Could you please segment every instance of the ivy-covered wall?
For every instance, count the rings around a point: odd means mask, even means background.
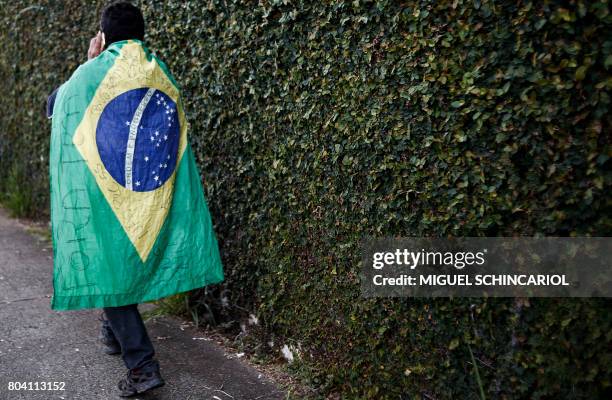
[[[286,344],[322,395],[337,393],[342,398],[373,398],[474,399],[482,397],[506,399],[601,398],[612,390],[612,302],[603,299],[362,299],[359,290],[359,240],[364,236],[410,236],[611,235],[610,104],[612,45],[610,5],[606,0],[582,1],[477,0],[417,1],[168,0],[140,2],[148,22],[148,46],[166,61],[182,86],[192,130],[190,138],[197,155],[226,266],[226,285],[191,302],[205,316],[212,304],[215,321],[229,325],[252,312],[258,324],[246,326],[257,352],[278,354]],[[85,60],[89,39],[96,31],[100,2],[0,0],[0,79],[4,89],[0,99],[0,190],[5,204],[31,215],[47,214],[47,164],[49,125],[44,116],[45,96]]]

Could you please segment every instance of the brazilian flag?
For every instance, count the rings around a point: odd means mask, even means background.
[[[144,302],[220,282],[224,279],[218,246],[193,153],[187,137],[189,127],[184,113],[180,90],[164,63],[155,57],[139,40],[115,42],[97,57],[80,66],[58,92],[53,111],[50,157],[51,212],[54,264],[52,310],[69,310],[123,305]]]

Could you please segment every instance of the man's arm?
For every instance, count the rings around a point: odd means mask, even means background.
[[[96,57],[100,54],[103,49],[105,45],[104,35],[102,32],[98,32],[97,35],[90,40],[90,46],[88,50],[88,61]],[[54,106],[56,98],[60,85],[48,96],[46,110],[47,118],[52,118]]]

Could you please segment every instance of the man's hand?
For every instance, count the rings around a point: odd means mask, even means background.
[[[99,31],[96,36],[91,39],[89,48],[88,53],[88,60],[90,60],[98,56],[102,51],[104,46],[103,33]]]

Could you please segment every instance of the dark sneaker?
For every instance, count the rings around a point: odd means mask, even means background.
[[[156,370],[148,372],[142,372],[136,369],[128,370],[127,377],[123,379],[118,383],[119,392],[120,397],[128,397],[143,393],[150,390],[163,386],[165,383],[160,374],[159,370]]]
[[[121,354],[121,348],[119,343],[113,333],[108,320],[104,318],[102,313],[99,318],[102,323],[99,337],[99,341],[104,345],[104,352],[107,354],[112,355]]]

